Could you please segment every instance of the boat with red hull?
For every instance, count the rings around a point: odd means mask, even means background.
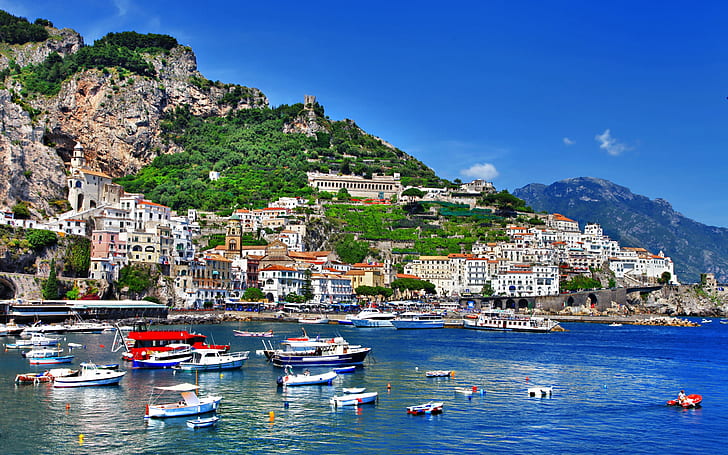
[[[686,396],[682,403],[679,399],[669,400],[668,399],[667,404],[673,406],[680,406],[684,408],[699,407],[702,401],[702,395],[696,394],[691,394]]]
[[[175,345],[184,344],[190,345],[194,349],[216,349],[226,352],[230,349],[230,345],[211,345],[207,344],[205,335],[189,332],[185,330],[150,330],[145,323],[139,323],[134,326],[133,330],[128,333],[121,341],[117,341],[120,336],[120,330],[117,331],[117,339],[114,340],[114,347],[112,350],[115,352],[123,347],[127,350],[122,355],[123,360],[132,361],[147,360],[152,356],[159,353],[173,350]]]

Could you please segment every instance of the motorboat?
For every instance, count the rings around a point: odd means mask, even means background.
[[[398,316],[394,313],[390,312],[383,312],[376,308],[366,308],[350,319],[352,323],[355,327],[365,328],[376,327],[394,327],[392,321]]]
[[[463,328],[467,329],[484,330],[525,332],[544,333],[552,331],[555,327],[560,326],[558,322],[547,318],[532,316],[524,314],[518,314],[510,309],[504,310],[494,309],[490,309],[478,315],[476,319],[468,318],[463,318]]]
[[[620,323],[615,322],[608,325],[611,327],[622,327],[623,325],[624,324]]]
[[[186,344],[191,346],[195,349],[221,349],[227,351],[230,349],[230,345],[208,345],[206,342],[206,336],[201,334],[191,333],[185,330],[149,330],[148,326],[142,322],[138,322],[131,330],[125,338],[122,334],[121,328],[117,327],[117,331],[113,343],[112,351],[117,352],[122,349],[126,349],[121,358],[128,361],[137,360],[145,360],[156,353],[173,349],[173,345]]]
[[[455,371],[449,370],[433,370],[431,371],[426,371],[425,375],[427,376],[425,377],[449,377],[454,376]]]
[[[119,366],[121,366],[117,363],[107,364],[96,364],[89,362],[82,362],[81,364],[80,362],[80,367],[85,368],[92,368],[103,369],[118,370]]]
[[[198,397],[196,392],[200,387],[196,385],[187,383],[183,383],[174,386],[160,387],[154,387],[150,401],[146,407],[145,418],[161,418],[187,416],[203,414],[217,410],[223,397],[217,396]],[[157,404],[157,400],[163,396],[167,392],[175,392],[180,393],[182,399],[172,403]],[[160,392],[155,395],[154,390]]]
[[[472,395],[478,391],[478,390],[477,386],[468,387],[464,387],[460,386],[462,387],[455,387],[455,392],[464,395],[468,396]]]
[[[676,406],[680,406],[684,408],[688,408],[697,407],[701,406],[702,399],[702,395],[696,394],[690,394],[685,397],[682,401],[680,399],[668,400],[666,405]]]
[[[395,328],[400,329],[436,329],[444,327],[444,319],[442,315],[434,313],[404,312],[391,321]]]
[[[76,376],[79,374],[80,370],[76,369],[62,368],[55,368],[39,373],[35,372],[29,373],[25,373],[16,375],[15,382],[17,384],[36,384],[53,382],[55,378]]]
[[[75,376],[61,377],[55,378],[54,387],[59,388],[82,387],[91,386],[114,385],[118,384],[126,372],[113,370],[96,368],[94,364],[82,368],[79,374]]]
[[[264,332],[253,332],[247,331],[233,330],[234,334],[234,336],[245,337],[273,337],[274,335],[273,331],[269,330]]]
[[[58,364],[71,363],[75,357],[72,355],[57,355],[59,356],[49,357],[29,358],[29,364],[34,365],[43,365]]]
[[[350,388],[342,388],[342,392],[346,394],[359,394],[365,392],[366,388],[364,387],[354,387]]]
[[[362,392],[364,393],[347,394],[330,398],[330,403],[336,407],[345,406],[357,406],[363,404],[376,402],[378,396],[378,392]]]
[[[195,429],[209,427],[213,426],[221,419],[217,416],[213,416],[206,418],[200,418],[186,421],[186,425],[190,428]]]
[[[435,414],[439,414],[443,412],[444,402],[431,402],[433,401],[427,403],[419,405],[407,407],[406,409],[407,413],[412,415]]]
[[[264,348],[263,353],[276,367],[283,367],[287,365],[296,366],[324,366],[361,365],[372,348],[349,344],[343,337],[338,337],[323,339],[312,339],[307,336],[303,338],[289,338],[281,343],[282,349],[274,349],[270,342],[266,345],[263,339]]]
[[[199,350],[193,350],[191,358],[181,362],[172,368],[185,371],[214,371],[236,369],[241,368],[249,356],[249,351],[234,352],[232,353],[216,349],[203,349]]]
[[[29,339],[24,339],[16,340],[16,343],[6,345],[9,348],[30,348],[40,346],[55,346],[59,344],[59,339],[52,337],[48,337],[40,333],[32,333]]]
[[[29,351],[25,351],[21,353],[22,356],[29,359],[36,358],[43,358],[56,357],[60,355],[63,349],[57,348],[53,349],[49,348],[41,348],[39,349],[33,349]]]
[[[132,362],[132,368],[170,368],[180,364],[181,362],[191,360],[194,351],[190,345],[182,343],[175,343],[166,346],[167,350],[152,353],[145,359],[134,359]]]
[[[703,324],[712,323],[712,320],[710,319],[705,318],[701,320],[702,325]]]
[[[277,378],[277,384],[284,387],[289,386],[320,385],[325,384],[332,385],[333,381],[337,376],[337,373],[333,371],[317,374],[313,374],[307,369],[301,374],[294,374],[292,366],[288,365],[284,369],[286,374]]]

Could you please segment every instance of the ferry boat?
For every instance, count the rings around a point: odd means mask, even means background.
[[[367,308],[351,318],[350,320],[355,327],[393,327],[392,320],[396,318],[396,314],[389,312],[382,312],[381,310],[374,308]]]
[[[400,329],[435,329],[444,327],[444,319],[442,315],[431,313],[405,312],[395,318],[391,321],[395,328]]]
[[[122,355],[123,360],[132,361],[146,360],[158,353],[172,350],[180,344],[188,344],[194,349],[218,349],[226,352],[230,349],[230,345],[206,345],[206,336],[201,334],[193,333],[183,330],[150,330],[146,324],[142,322],[136,324],[125,338],[121,335],[121,330],[117,328],[117,333],[111,351],[116,352],[123,348],[127,350]]]
[[[463,328],[467,329],[484,330],[507,331],[529,332],[544,333],[549,332],[559,325],[558,322],[546,318],[531,316],[523,314],[517,314],[512,310],[502,310],[492,309],[480,314],[475,318],[463,318]]]

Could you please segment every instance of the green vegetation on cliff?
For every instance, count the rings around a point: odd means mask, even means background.
[[[442,186],[448,183],[437,177],[433,171],[417,160],[363,132],[351,121],[332,121],[324,117],[323,107],[316,103],[312,108],[317,120],[328,132],[319,132],[311,136],[300,133],[283,133],[284,125],[292,123],[308,112],[301,103],[270,108],[245,109],[225,117],[203,119],[193,116],[187,108],[179,108],[170,113],[162,124],[165,137],[183,148],[184,152],[156,157],[152,164],[135,175],[126,176],[117,180],[127,191],[144,193],[148,198],[177,210],[192,208],[217,211],[239,207],[259,208],[282,196],[310,196],[315,191],[307,185],[306,171],[353,173],[367,177],[375,173],[387,174],[400,173],[403,184],[418,184],[430,186]],[[220,178],[214,182],[209,180],[210,171],[220,172]]]
[[[44,26],[53,26],[50,22],[44,19],[38,19],[32,24],[25,18],[14,16],[4,11],[0,10],[0,42],[12,44],[24,44],[28,42],[40,42],[48,39],[49,35]]]

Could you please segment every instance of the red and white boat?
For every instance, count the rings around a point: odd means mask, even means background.
[[[688,408],[697,407],[701,405],[702,399],[702,395],[696,394],[691,394],[686,396],[686,398],[682,402],[678,399],[670,400],[667,401],[667,405],[676,406],[680,406],[684,408]]]
[[[443,402],[429,402],[421,405],[411,406],[406,408],[408,414],[416,415],[431,414],[438,414],[442,413],[443,409]]]
[[[263,332],[253,332],[247,331],[233,330],[235,336],[246,337],[273,337],[274,335],[272,330],[270,330]]]
[[[149,330],[146,324],[142,323],[135,325],[132,331],[129,332],[125,339],[122,336],[122,341],[119,341],[120,331],[117,332],[112,351],[116,352],[122,348],[127,349],[122,355],[123,359],[128,361],[139,360],[146,360],[159,353],[173,350],[176,345],[183,344],[189,345],[194,349],[216,349],[226,352],[230,350],[230,345],[210,345],[206,344],[206,336],[201,334],[193,333],[183,330]]]

